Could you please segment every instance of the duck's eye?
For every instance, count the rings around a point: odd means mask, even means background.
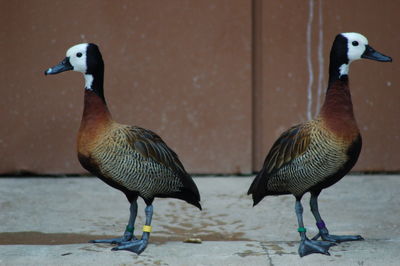
[[[353,41],[352,44],[354,46],[358,46],[359,45],[358,41]]]
[[[78,57],[81,57],[82,55],[83,54],[79,52],[75,55]],[[354,42],[353,43],[354,45]]]

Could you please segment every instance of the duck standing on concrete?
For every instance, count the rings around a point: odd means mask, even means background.
[[[361,136],[354,116],[349,86],[348,72],[350,63],[361,58],[365,58],[385,62],[392,62],[391,58],[376,51],[368,44],[368,40],[362,35],[358,33],[343,33],[336,36],[330,53],[329,82],[324,103],[318,116],[314,119],[292,127],[283,133],[273,145],[266,158],[262,168],[255,178],[248,191],[252,196],[255,207],[265,196],[272,195],[293,194],[296,199],[295,207],[301,240],[299,248],[300,257],[313,253],[320,253],[329,255],[328,249],[337,242],[362,240],[362,236],[338,236],[329,234],[328,230],[319,213],[317,200],[321,191],[337,182],[350,171],[356,162],[360,153],[362,144]],[[301,202],[302,197],[307,192],[311,193],[310,204],[319,232],[311,241],[306,235],[306,230],[303,224],[303,208]],[[316,241],[320,237],[325,241]]]
[[[84,73],[85,83],[84,110],[77,141],[78,147],[78,159],[83,167],[109,185],[124,192],[130,204],[130,216],[128,224],[122,237],[113,239],[93,240],[94,243],[108,243],[119,244],[111,250],[128,250],[139,254],[144,251],[147,246],[150,233],[153,210],[152,203],[155,197],[167,197],[181,199],[201,209],[199,192],[192,178],[185,170],[176,153],[168,147],[158,135],[151,131],[135,126],[122,125],[113,120],[106,104],[103,91],[104,64],[101,54],[97,45],[90,43],[84,43],[73,46],[67,51],[65,59],[59,64],[45,71],[46,75],[59,73],[70,70]],[[146,220],[143,230],[142,238],[139,240],[134,237],[134,226],[137,213],[137,200],[140,195],[147,205],[145,209]]]

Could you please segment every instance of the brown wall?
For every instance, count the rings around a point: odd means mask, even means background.
[[[273,1],[256,0],[255,34],[257,42],[255,46],[255,64],[256,68],[254,112],[255,126],[254,134],[256,141],[253,147],[254,169],[260,168],[267,152],[275,139],[289,126],[306,120],[311,106],[311,116],[317,115],[318,97],[322,105],[328,77],[329,52],[336,33],[353,31],[365,34],[372,46],[379,51],[393,57],[394,63],[382,63],[371,61],[356,62],[351,65],[350,74],[351,90],[355,113],[363,138],[363,149],[359,160],[353,170],[364,171],[400,171],[398,150],[400,149],[400,128],[399,121],[400,107],[399,72],[400,36],[398,32],[400,21],[398,14],[400,2],[387,0],[377,2],[372,0],[349,1],[345,0],[327,1],[293,1],[289,0]],[[311,48],[311,53],[306,52],[308,44]],[[308,58],[312,65],[311,69],[308,65]],[[308,85],[313,78],[312,86]],[[309,39],[307,34],[309,28]]]
[[[1,72],[3,76],[1,117],[4,126],[0,129],[1,143],[1,173],[23,169],[44,173],[74,173],[83,171],[76,159],[75,148],[75,138],[79,125],[82,111],[83,79],[79,73],[64,73],[56,76],[44,77],[43,71],[57,63],[65,56],[66,49],[77,43],[90,41],[99,44],[105,60],[105,94],[114,118],[119,122],[138,125],[156,131],[180,156],[185,166],[191,171],[200,173],[215,172],[251,172],[251,2],[247,1],[107,1],[3,1],[3,15],[0,19],[2,39],[0,49],[4,54],[1,58]]]
[[[82,109],[83,79],[80,74],[70,72],[45,78],[42,71],[62,60],[67,48],[79,42],[94,42],[99,44],[106,64],[105,95],[114,118],[119,122],[138,125],[156,131],[180,156],[187,169],[195,173],[248,173],[259,168],[273,140],[286,128],[307,118],[309,70],[307,66],[307,24],[311,31],[310,56],[313,67],[314,83],[312,87],[312,114],[315,114],[318,90],[324,92],[329,49],[335,34],[342,31],[358,31],[364,33],[376,49],[393,57],[395,63],[355,62],[351,70],[352,91],[356,114],[364,139],[364,146],[357,170],[400,171],[398,150],[400,146],[398,118],[400,93],[398,89],[398,65],[400,37],[397,33],[399,26],[397,1],[379,1],[379,8],[374,0],[354,1],[324,1],[320,12],[319,4],[323,1],[312,1],[314,14],[311,24],[309,1],[214,0],[200,1],[183,0],[163,1],[74,1],[1,1],[0,32],[0,100],[0,174],[25,170],[41,173],[84,173],[77,161],[75,151],[75,137],[79,126]],[[319,72],[319,46],[323,54],[323,86],[318,86]],[[322,31],[323,44],[318,41]],[[323,21],[319,23],[320,13]]]

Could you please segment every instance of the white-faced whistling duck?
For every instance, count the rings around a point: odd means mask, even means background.
[[[68,49],[65,59],[59,64],[45,71],[45,75],[56,74],[66,71],[71,70],[83,73],[85,81],[84,106],[83,115],[77,141],[78,151],[78,159],[83,167],[109,185],[124,192],[130,204],[130,215],[128,224],[122,237],[113,239],[93,240],[94,243],[109,243],[118,244],[111,250],[128,250],[139,254],[144,251],[147,245],[151,230],[151,222],[153,211],[152,203],[155,197],[165,197],[181,199],[201,209],[199,192],[191,176],[187,173],[175,152],[167,146],[165,142],[154,132],[135,126],[122,125],[113,120],[107,107],[103,91],[103,85],[104,65],[102,56],[97,45],[90,43],[82,43]],[[145,201],[146,205],[145,211],[146,219],[141,240],[136,239],[134,235],[134,228],[137,211],[137,200],[139,196]]]
[[[328,249],[337,242],[362,240],[362,236],[342,236],[330,235],[318,210],[317,198],[322,190],[334,184],[349,172],[356,162],[360,153],[362,142],[359,130],[354,116],[349,86],[348,74],[350,63],[361,58],[365,58],[383,62],[391,62],[391,58],[376,51],[368,44],[368,40],[362,35],[358,33],[343,33],[336,36],[330,53],[329,82],[323,106],[315,119],[293,126],[286,131],[276,140],[265,159],[262,169],[256,176],[247,193],[252,195],[254,205],[258,204],[265,196],[274,195],[293,194],[296,199],[295,209],[298,222],[298,229],[301,239],[298,255],[303,256],[313,253],[320,253],[329,255]],[[311,240],[306,237],[306,230],[303,223],[303,209],[301,203],[302,196],[307,192],[311,193],[310,206],[320,232]],[[320,236],[323,241],[316,241]]]

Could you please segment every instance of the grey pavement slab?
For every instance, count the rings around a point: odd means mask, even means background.
[[[331,249],[331,256],[317,255],[312,255],[301,258],[297,255],[297,242],[269,242],[235,241],[208,241],[201,244],[185,244],[178,242],[169,242],[159,245],[150,245],[144,253],[139,256],[129,252],[111,252],[106,244],[98,244],[46,245],[36,246],[16,245],[0,246],[0,265],[24,265],[28,266],[47,265],[148,265],[175,265],[179,266],[200,265],[236,266],[251,265],[269,266],[276,265],[355,265],[370,266],[385,265],[392,266],[399,265],[399,251],[400,245],[399,241],[377,240],[369,240],[352,244],[344,243]]]
[[[330,249],[331,256],[313,255],[301,258],[297,255],[298,237],[293,196],[266,197],[260,204],[253,208],[251,198],[245,194],[254,177],[200,177],[195,179],[201,193],[203,212],[181,201],[173,199],[155,199],[154,204],[153,231],[148,248],[139,256],[126,251],[112,252],[110,245],[85,243],[91,239],[102,235],[117,236],[123,232],[129,215],[129,204],[122,193],[106,185],[96,178],[0,178],[0,265],[217,265],[400,265],[400,219],[398,190],[400,186],[400,175],[350,175],[320,194],[320,211],[332,234],[361,234],[367,241],[343,243]],[[308,203],[309,195],[303,198],[305,224],[311,237],[317,231],[314,220],[309,210]],[[144,203],[139,199],[139,213],[136,227],[140,229],[144,221]],[[190,237],[202,238],[202,244],[190,244],[181,242]]]

